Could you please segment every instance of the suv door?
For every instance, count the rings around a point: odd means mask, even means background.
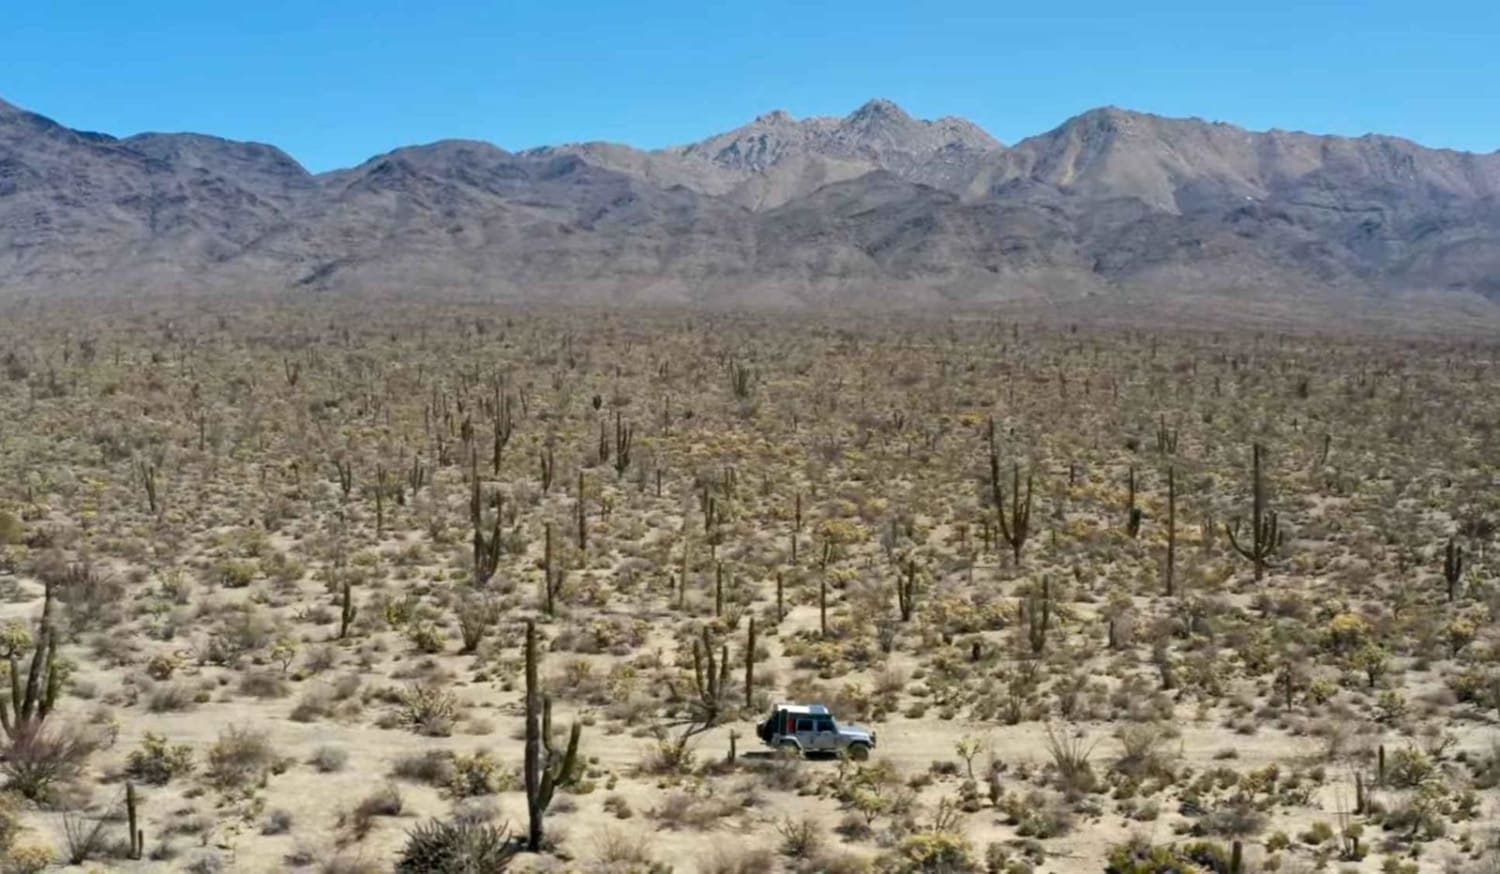
[[[815,737],[812,749],[826,752],[835,752],[839,749],[838,736],[834,722],[830,717],[819,717],[814,720]]]
[[[796,727],[795,736],[804,751],[808,751],[817,749],[816,743],[817,735],[815,730],[813,718],[806,716],[797,716],[796,721]]]

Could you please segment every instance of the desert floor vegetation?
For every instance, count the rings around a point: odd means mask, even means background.
[[[0,316],[0,872],[69,864],[123,871],[1029,872],[1494,871],[1500,856],[1500,647],[1496,528],[1500,521],[1500,344],[1459,337],[1357,337],[1248,328],[1140,329],[977,314],[902,317],[538,309],[491,304],[303,302],[6,305]],[[879,733],[869,760],[788,758],[762,748],[753,731],[774,701],[817,701]]]

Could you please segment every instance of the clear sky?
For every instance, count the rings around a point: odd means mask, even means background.
[[[510,149],[599,138],[652,147],[696,140],[780,107],[796,115],[843,115],[871,97],[889,97],[917,116],[964,115],[1009,144],[1100,104],[1226,121],[1257,129],[1277,127],[1343,134],[1392,133],[1433,145],[1488,152],[1500,149],[1500,2],[1357,0],[1134,2],[1126,0],[946,0],[939,2],[760,0],[513,2],[359,0],[0,0],[0,97],[73,126],[121,135],[146,130],[190,130],[278,144],[315,171],[350,165],[390,148],[448,137],[485,139]]]

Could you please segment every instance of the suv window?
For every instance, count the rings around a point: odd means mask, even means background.
[[[835,729],[833,719],[823,718],[816,720],[814,731],[819,732],[833,732]]]
[[[805,718],[799,718],[796,722],[796,732],[810,732],[814,730],[813,725],[813,720]]]

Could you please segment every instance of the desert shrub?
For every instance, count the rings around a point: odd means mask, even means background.
[[[276,809],[267,814],[266,818],[261,827],[261,835],[279,835],[288,833],[292,828],[294,819],[291,813],[283,809]]]
[[[516,784],[515,775],[509,772],[487,752],[480,750],[468,756],[454,756],[452,760],[452,776],[449,786],[455,797],[466,798],[471,796],[492,794],[514,788]]]
[[[1199,833],[1231,838],[1244,838],[1253,837],[1263,831],[1267,823],[1267,815],[1246,800],[1235,799],[1215,807],[1200,818],[1194,830]]]
[[[180,665],[177,657],[171,654],[162,653],[154,656],[147,662],[146,671],[147,676],[156,681],[163,682],[170,679],[172,675]]]
[[[25,844],[11,848],[5,855],[1,856],[0,869],[5,874],[38,874],[50,867],[57,861],[54,851],[49,847],[37,844]]]
[[[416,622],[408,626],[407,633],[408,638],[419,652],[426,654],[435,654],[443,651],[447,641],[441,630],[436,624],[429,622]]]
[[[261,781],[277,762],[277,758],[265,733],[235,726],[231,726],[222,732],[208,753],[207,775],[213,784],[223,789],[237,789]]]
[[[811,818],[796,819],[785,817],[776,823],[775,828],[781,839],[779,850],[782,854],[794,858],[809,858],[821,848],[823,839],[822,825],[816,820]]]
[[[0,858],[4,858],[10,850],[23,828],[20,818],[21,805],[19,797],[15,793],[5,792],[0,794]]]
[[[1188,874],[1205,870],[1202,865],[1182,850],[1172,846],[1154,845],[1141,836],[1134,836],[1125,842],[1113,848],[1106,858],[1105,869],[1106,874]],[[1227,870],[1227,862],[1223,869],[1211,868],[1206,870]]]
[[[400,701],[403,722],[420,734],[431,737],[445,737],[451,735],[459,707],[458,700],[453,694],[433,683],[413,684],[402,693]]]
[[[877,863],[880,871],[892,874],[961,874],[980,870],[975,861],[972,848],[966,838],[957,833],[942,831],[925,831],[910,835],[901,840],[895,849],[881,858]]]
[[[126,773],[133,778],[152,785],[164,785],[174,778],[191,772],[194,766],[192,748],[187,744],[171,745],[165,737],[148,731],[143,738],[140,748],[131,752],[127,758]]]
[[[271,699],[285,697],[288,693],[288,685],[285,679],[278,674],[267,671],[251,671],[242,676],[239,683],[239,693],[260,699]]]
[[[459,622],[463,652],[470,653],[476,650],[486,634],[499,620],[501,614],[498,603],[490,598],[471,598],[462,602],[456,611]]]
[[[598,872],[639,872],[645,874],[660,870],[655,864],[651,851],[650,836],[637,830],[626,830],[604,827],[594,841],[594,863]]]
[[[370,816],[381,816],[392,817],[399,816],[404,808],[404,800],[398,786],[391,783],[385,783],[382,787],[362,800],[356,810]]]
[[[387,870],[383,864],[357,853],[342,852],[321,861],[318,866],[318,874],[384,874]],[[290,865],[294,864],[289,856],[285,861]],[[306,862],[311,863],[313,860],[310,853]]]
[[[1427,755],[1414,747],[1407,746],[1395,750],[1390,757],[1390,764],[1387,770],[1387,778],[1391,785],[1397,788],[1411,788],[1419,785],[1431,777],[1435,772],[1435,766]]]
[[[25,539],[26,534],[24,525],[18,516],[7,510],[0,510],[0,546],[3,546],[22,543]]]
[[[181,683],[160,683],[152,686],[146,695],[146,709],[152,713],[178,712],[191,709],[196,705],[197,693],[188,685]]]
[[[1089,760],[1095,745],[1086,739],[1055,731],[1049,726],[1047,730],[1047,748],[1055,771],[1058,788],[1071,798],[1095,791],[1097,787],[1097,779]]]
[[[21,731],[6,744],[0,762],[0,770],[7,778],[6,788],[33,800],[46,800],[58,784],[75,780],[80,776],[90,757],[98,748],[98,741],[90,735],[70,726],[35,726],[31,730]]]
[[[341,747],[331,746],[320,746],[313,754],[308,762],[320,773],[332,773],[342,771],[348,760],[348,751]]]
[[[363,840],[373,828],[375,818],[400,816],[404,808],[404,799],[398,787],[391,783],[387,783],[378,790],[363,799],[346,818],[341,817],[340,823],[349,825],[354,840],[359,841]]]
[[[250,585],[258,575],[259,569],[256,563],[252,561],[229,559],[219,563],[215,570],[215,574],[220,584],[227,588],[242,588]]]
[[[288,717],[293,721],[306,723],[330,716],[333,712],[333,701],[332,692],[325,687],[318,686],[306,690],[292,710]]]
[[[507,828],[486,823],[463,820],[433,820],[415,827],[407,833],[407,839],[395,867],[396,874],[494,874],[505,871],[518,851],[518,845],[510,839]]]
[[[1146,723],[1122,726],[1116,734],[1121,746],[1121,754],[1111,767],[1118,773],[1136,779],[1143,779],[1155,777],[1170,779],[1172,775],[1166,747],[1170,739],[1164,725]]]
[[[421,753],[405,756],[397,760],[392,770],[392,775],[398,778],[435,786],[450,786],[454,778],[454,757],[451,752],[439,750],[428,750]]]

